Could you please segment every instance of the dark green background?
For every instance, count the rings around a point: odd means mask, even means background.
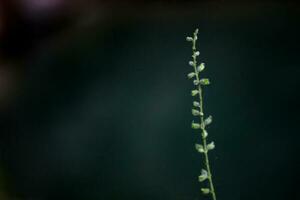
[[[273,200],[298,199],[299,195],[292,197],[296,193],[299,176],[299,82],[299,9],[295,3],[268,3],[251,4],[204,4],[174,7],[154,7],[158,14],[138,14],[121,20],[117,18],[106,24],[96,23],[51,41],[51,46],[38,51],[23,64],[27,67],[26,83],[10,115],[12,119],[3,133],[2,145],[3,165],[6,171],[11,194],[26,199],[96,199],[190,200],[207,199],[200,194],[200,184],[196,181],[202,165],[202,157],[194,150],[194,145],[200,139],[199,134],[190,128],[192,98],[189,91],[194,87],[185,75],[192,70],[188,65],[191,53],[190,44],[185,41],[185,37],[192,34],[195,28],[199,28],[199,47],[201,61],[206,63],[205,76],[211,79],[212,84],[205,89],[205,113],[213,115],[214,122],[208,129],[209,139],[215,141],[216,149],[210,155],[211,162],[218,199],[225,200],[269,199]]]

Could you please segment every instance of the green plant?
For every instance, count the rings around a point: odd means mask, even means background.
[[[199,99],[193,102],[192,115],[199,118],[197,123],[193,121],[191,125],[192,129],[196,129],[201,131],[202,144],[195,144],[195,147],[198,152],[204,155],[204,163],[205,167],[201,171],[201,173],[198,178],[199,182],[203,182],[207,181],[209,186],[201,188],[202,193],[207,195],[211,195],[212,199],[216,200],[216,194],[213,183],[211,170],[209,160],[208,152],[216,147],[215,146],[214,142],[207,143],[207,138],[208,134],[206,128],[208,125],[212,123],[212,116],[206,117],[204,113],[203,106],[203,86],[206,86],[210,84],[209,78],[204,78],[200,77],[201,72],[205,69],[205,63],[197,64],[197,57],[201,54],[197,50],[196,45],[198,37],[198,29],[196,29],[192,37],[187,37],[186,40],[192,43],[192,61],[189,61],[189,65],[193,67],[193,71],[188,74],[188,79],[193,79],[193,83],[195,87],[191,92],[191,96],[199,98]]]

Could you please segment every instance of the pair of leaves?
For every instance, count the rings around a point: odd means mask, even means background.
[[[196,71],[197,73],[202,72],[205,68],[205,63],[201,63],[198,67],[197,65]],[[194,66],[195,64],[195,62],[193,61],[189,61],[189,63],[188,63],[190,66]],[[195,56],[199,56],[200,54],[199,50],[198,52],[197,50],[194,54]]]
[[[191,127],[194,129],[200,129],[200,128],[204,129],[204,127],[212,123],[212,116],[210,116],[204,120],[203,124],[195,123],[193,120]],[[204,114],[199,111],[195,109],[192,109],[192,114],[196,116],[197,115],[202,115]],[[207,135],[206,133],[206,135],[205,138]],[[204,132],[203,134],[205,134]]]
[[[199,80],[194,80],[193,83],[195,85],[200,85],[198,84],[204,85],[208,85],[210,84],[210,80],[207,78],[203,78]],[[197,75],[196,74],[195,72],[191,72],[187,75],[188,79],[192,79],[193,78]],[[192,64],[194,63],[191,61],[189,61],[193,63]]]
[[[207,153],[209,151],[214,149],[215,147],[215,145],[213,141],[211,143],[207,144],[206,149],[203,145],[199,144],[195,144],[195,146],[196,150],[200,153]]]
[[[198,178],[199,182],[202,182],[206,180],[207,178],[208,180],[208,172],[204,169],[202,169],[201,172],[200,176]]]

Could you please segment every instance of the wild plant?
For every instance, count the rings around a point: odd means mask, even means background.
[[[188,78],[193,80],[194,89],[191,91],[191,95],[197,99],[193,102],[192,115],[198,118],[197,121],[192,120],[191,127],[193,129],[200,130],[201,136],[201,144],[195,144],[196,150],[203,155],[204,159],[204,166],[201,170],[201,172],[198,177],[198,181],[205,184],[205,186],[201,188],[202,193],[206,195],[211,195],[212,200],[216,200],[216,194],[213,182],[211,169],[209,159],[208,153],[215,148],[215,142],[208,142],[208,133],[206,127],[212,123],[212,116],[207,116],[204,114],[203,103],[203,87],[204,87],[210,84],[210,80],[207,78],[203,78],[201,73],[205,68],[205,64],[203,63],[198,64],[197,59],[201,53],[197,50],[196,46],[198,38],[198,28],[194,32],[192,37],[186,37],[186,40],[192,44],[192,60],[188,62],[190,66],[193,67],[193,71],[188,74]]]

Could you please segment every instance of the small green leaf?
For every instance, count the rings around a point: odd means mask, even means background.
[[[194,40],[193,39],[192,37],[186,37],[186,41],[190,42]]]
[[[197,67],[197,71],[200,72],[204,70],[205,68],[205,63],[202,63]]]
[[[200,80],[200,84],[203,85],[209,85],[210,83],[209,79],[207,78],[203,78]]]
[[[197,116],[201,115],[200,114],[200,112],[198,110],[194,109],[192,109],[192,115]]]
[[[208,134],[209,133],[205,130],[202,131],[202,136],[203,138],[207,138]]]
[[[205,126],[211,124],[212,122],[212,116],[210,116],[204,120],[204,122]]]
[[[198,90],[192,90],[191,93],[192,96],[196,96],[199,92]]]
[[[200,153],[204,153],[205,151],[203,145],[199,144],[195,144],[195,146],[196,150]]]
[[[207,150],[212,150],[216,147],[215,146],[214,142],[212,142],[207,145]]]
[[[200,81],[198,80],[194,80],[193,83],[195,85],[199,85]]]
[[[186,76],[190,79],[196,76],[196,73],[192,72],[190,73]]]
[[[210,193],[210,189],[208,188],[201,188],[202,193],[205,194],[209,194]]]
[[[194,129],[200,129],[200,125],[201,124],[197,123],[192,122],[191,127]]]
[[[205,181],[208,177],[208,172],[204,169],[201,170],[201,175],[199,176],[198,177],[199,182],[201,182]]]
[[[196,101],[194,101],[193,104],[194,107],[200,107],[200,103]]]

